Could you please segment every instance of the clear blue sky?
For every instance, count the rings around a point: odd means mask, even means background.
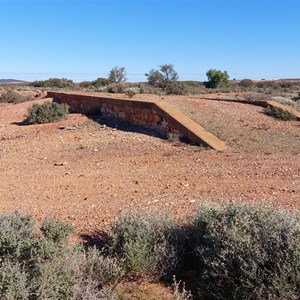
[[[115,66],[126,66],[129,81],[146,81],[144,74],[152,68],[156,69],[159,65],[169,63],[173,64],[181,80],[206,80],[205,72],[211,68],[229,71],[230,78],[273,79],[292,77],[300,77],[300,0],[139,0],[44,0],[0,0],[0,35],[1,39],[0,54],[0,78],[14,78],[28,80],[43,79],[51,77],[67,77],[76,81],[96,79],[98,77],[107,77],[108,72]]]

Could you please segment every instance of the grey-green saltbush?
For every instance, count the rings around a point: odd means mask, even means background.
[[[0,264],[0,295],[2,300],[28,299],[29,295],[29,291],[27,286],[27,282],[28,278],[21,264],[10,260],[4,261]]]
[[[170,217],[155,215],[136,214],[122,217],[113,223],[109,232],[109,241],[105,253],[91,247],[84,251],[82,247],[69,245],[68,238],[71,231],[69,226],[49,218],[44,221],[40,228],[41,234],[37,236],[34,230],[34,223],[31,217],[12,214],[0,216],[0,299],[8,300],[19,299],[36,300],[41,299],[74,300],[85,299],[94,300],[98,299],[109,300],[116,299],[110,288],[125,275],[130,278],[140,276],[152,279],[171,279],[174,273],[180,279],[182,274],[194,274],[185,278],[187,286],[198,299],[253,299],[298,300],[300,293],[300,211],[285,211],[262,205],[230,204],[215,207],[202,205],[196,215],[183,226]],[[184,289],[181,293],[177,288],[177,300],[192,296]]]
[[[299,212],[285,212],[271,207],[256,205],[227,205],[216,208],[210,207],[201,207],[190,228],[189,241],[190,253],[186,256],[195,263],[198,273],[194,281],[198,294],[204,299],[299,299],[300,291],[300,231]]]
[[[180,258],[179,254],[182,246],[178,223],[169,217],[165,216],[158,216],[138,214],[129,216],[125,216],[119,219],[112,225],[109,233],[110,239],[109,250],[112,255],[122,260],[127,273],[127,275],[137,277],[141,276],[156,279],[164,277],[172,274],[176,268]]]
[[[41,235],[36,235],[34,222],[30,216],[22,216],[18,214],[8,214],[0,216],[0,300],[42,300],[46,299],[65,300],[94,299],[111,300],[116,298],[110,291],[110,285],[114,284],[119,280],[123,273],[122,269],[115,258],[105,257],[96,249],[91,249],[84,251],[82,247],[69,244],[68,239],[71,232],[70,226],[50,218],[46,219],[40,227]]]

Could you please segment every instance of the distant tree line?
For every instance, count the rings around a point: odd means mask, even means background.
[[[147,82],[133,83],[127,82],[126,69],[125,67],[114,66],[108,74],[107,78],[100,77],[92,81],[83,81],[79,83],[75,83],[71,80],[66,78],[52,78],[45,80],[35,81],[30,84],[35,87],[42,88],[75,89],[81,88],[99,92],[118,93],[124,93],[130,97],[140,93],[153,94],[173,94],[177,95],[206,93],[206,89],[214,90],[218,89],[223,92],[230,91],[250,91],[271,93],[274,89],[283,90],[287,90],[299,86],[299,83],[287,82],[279,82],[263,80],[255,83],[252,79],[234,80],[229,80],[229,76],[228,72],[215,69],[211,69],[206,72],[207,80],[203,82],[195,81],[180,81],[178,74],[172,64],[159,65],[158,69],[151,69],[145,74]]]

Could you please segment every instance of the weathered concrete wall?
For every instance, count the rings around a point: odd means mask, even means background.
[[[207,146],[219,151],[223,151],[227,148],[226,144],[210,133],[166,102],[160,101],[145,101],[133,99],[126,99],[114,98],[74,93],[48,92],[48,97],[52,97],[55,102],[69,104],[71,112],[76,112],[86,114],[97,111],[101,113],[102,117],[107,118],[111,118],[124,121],[141,126],[149,128],[153,128],[159,131],[177,134],[181,137],[185,137],[195,144]]]

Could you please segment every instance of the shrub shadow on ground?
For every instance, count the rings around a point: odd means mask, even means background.
[[[84,245],[87,247],[95,247],[100,250],[104,249],[107,246],[109,239],[108,233],[104,231],[100,230],[96,230],[90,233],[84,233],[80,235],[80,237],[83,241]]]

